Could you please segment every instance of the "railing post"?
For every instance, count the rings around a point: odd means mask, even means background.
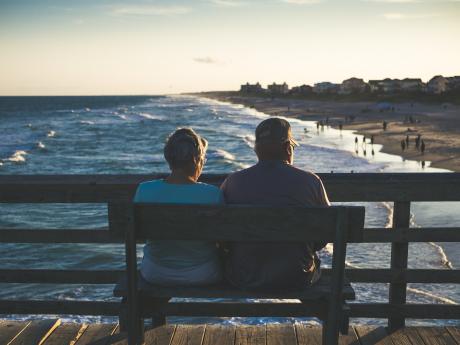
[[[391,269],[395,271],[401,271],[407,269],[408,255],[408,243],[392,243],[391,248]],[[410,202],[404,202],[394,201],[393,220],[393,228],[408,228],[410,220]],[[393,305],[402,305],[406,303],[406,298],[407,286],[406,282],[391,282],[389,290],[389,303]],[[390,331],[405,327],[405,315],[395,316],[391,315],[388,320],[388,327]]]

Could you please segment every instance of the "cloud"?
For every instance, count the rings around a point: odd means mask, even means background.
[[[299,5],[310,5],[317,4],[322,2],[322,0],[281,0],[282,2],[290,4]]]
[[[125,5],[123,6],[113,7],[111,13],[118,16],[158,16],[179,15],[188,13],[190,10],[189,8],[181,6],[168,6],[146,5]]]
[[[438,16],[438,14],[431,13],[429,14],[418,14],[408,15],[401,13],[386,13],[382,15],[385,19],[390,20],[395,20],[414,19],[423,19],[430,18]]]
[[[218,64],[219,62],[218,60],[210,57],[196,57],[192,59],[194,60],[193,61],[198,63],[209,64]]]
[[[246,5],[246,3],[244,2],[232,0],[209,0],[209,2],[215,5],[222,7],[240,7]]]

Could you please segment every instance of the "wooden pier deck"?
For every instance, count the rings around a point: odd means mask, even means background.
[[[302,324],[268,324],[259,326],[249,326],[245,325],[233,326],[211,325],[169,325],[148,330],[145,334],[145,343],[159,345],[311,345],[321,344],[321,328]],[[120,345],[127,344],[125,333],[120,333],[117,324],[89,324],[63,323],[58,319],[52,320],[26,321],[0,321],[0,345],[7,345],[110,345]],[[339,345],[346,345],[460,345],[460,327],[408,327],[389,334],[384,327],[368,326],[355,326],[350,327],[349,335],[340,337]]]

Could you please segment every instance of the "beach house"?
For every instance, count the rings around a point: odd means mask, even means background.
[[[362,93],[368,90],[369,88],[368,84],[363,81],[365,80],[358,78],[353,77],[343,81],[340,87],[340,92],[341,94]]]
[[[419,92],[424,91],[424,90],[426,86],[420,78],[406,78],[402,80],[401,80],[399,84],[400,84],[400,88],[402,92]]]
[[[312,87],[309,85],[304,84],[302,85],[291,88],[290,92],[292,95],[303,96],[309,95],[313,93],[313,87]]]
[[[397,92],[401,90],[401,85],[399,84],[402,82],[398,79],[394,79],[386,78],[382,80],[369,80],[368,84],[369,84],[370,91],[374,93],[393,93]]]
[[[448,89],[451,91],[456,90],[460,90],[460,76],[454,76],[452,77],[448,77],[446,78],[448,82]]]
[[[249,94],[253,94],[262,93],[263,91],[263,89],[260,83],[258,82],[255,84],[250,84],[248,81],[246,84],[242,84],[240,88],[240,92],[242,93]]]
[[[329,82],[321,82],[319,83],[315,83],[313,89],[314,92],[320,94],[329,94],[336,93],[340,90],[341,84],[337,84]]]
[[[283,84],[276,84],[275,82],[272,84],[267,86],[269,93],[276,95],[284,95],[289,93],[289,88],[285,81]]]
[[[446,78],[441,75],[437,75],[439,76],[435,76],[431,79],[429,81],[427,84],[427,92],[435,94],[439,94],[444,92],[448,90],[448,86],[449,82],[447,78]]]

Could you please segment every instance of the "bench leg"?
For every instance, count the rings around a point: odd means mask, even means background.
[[[171,298],[154,298],[153,301],[154,308],[154,312],[151,317],[152,327],[157,327],[164,326],[166,323],[166,317],[162,312],[163,309],[168,303]]]
[[[126,332],[128,329],[128,310],[127,301],[126,297],[123,297],[121,301],[120,309],[119,314],[119,328],[120,332]]]
[[[323,321],[322,334],[322,345],[338,345],[339,334],[339,330],[337,322],[333,322],[335,321],[329,319],[329,315],[327,319]]]
[[[144,343],[144,321],[140,314],[131,308],[129,308],[128,313],[128,345],[140,345]]]

